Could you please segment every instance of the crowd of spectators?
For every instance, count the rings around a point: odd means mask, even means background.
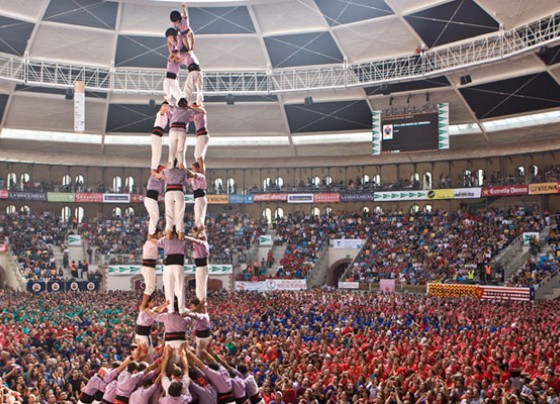
[[[0,213],[0,243],[8,244],[24,277],[29,280],[61,279],[63,275],[62,268],[57,267],[54,255],[54,248],[62,249],[66,240],[68,224],[60,221],[59,217],[50,212],[46,212],[40,215],[31,215],[17,212],[13,214]]]
[[[530,256],[523,268],[512,276],[506,283],[511,286],[529,286],[536,289],[542,285],[542,283],[560,271],[560,216],[557,215],[551,224],[551,228],[545,241],[546,251],[541,250],[538,240],[535,239],[531,240],[530,252]]]
[[[101,261],[106,264],[137,264],[141,262],[142,256],[142,248],[147,236],[147,215],[137,216],[86,219],[79,225],[79,232],[82,236],[87,246],[92,252],[93,262]],[[247,261],[247,251],[258,241],[259,235],[266,232],[267,223],[260,219],[256,220],[241,214],[224,214],[209,215],[206,225],[209,244],[211,249],[210,254],[212,263],[237,263]],[[193,225],[188,217],[185,228],[190,229]],[[164,226],[163,218],[159,225]]]
[[[486,266],[491,264],[492,258],[524,231],[541,231],[545,219],[536,210],[519,208],[504,210],[491,210],[481,209],[471,214],[463,211],[452,212],[436,211],[432,213],[422,212],[415,214],[394,213],[379,216],[373,215],[367,222],[371,229],[368,233],[368,241],[350,269],[348,280],[363,282],[376,282],[380,279],[392,278],[403,284],[424,284],[430,281],[455,282],[468,282],[481,281],[486,275]]]
[[[290,192],[367,192],[436,189],[460,187],[498,186],[527,184],[541,182],[555,182],[560,180],[560,166],[548,166],[540,168],[536,168],[533,172],[525,173],[525,169],[518,168],[515,173],[508,174],[497,171],[486,173],[475,170],[466,170],[456,178],[440,173],[439,178],[423,177],[417,174],[407,178],[401,178],[395,181],[383,181],[374,178],[358,176],[344,180],[333,181],[331,177],[320,178],[316,177],[290,184],[272,180],[260,187],[256,185],[244,189],[234,182],[228,183],[225,187],[221,180],[216,182],[208,190],[213,194],[261,193]],[[88,184],[80,181],[72,182],[67,185],[57,182],[35,182],[29,181],[9,184],[0,178],[0,189],[8,188],[19,191],[40,192],[72,192],[95,193],[145,193],[145,184],[126,186],[116,189],[101,182],[97,184]]]
[[[324,290],[306,292],[277,292],[269,294],[219,292],[209,296],[208,310],[212,323],[213,348],[229,363],[246,365],[259,385],[262,397],[267,404],[387,403],[502,404],[527,402],[557,404],[560,387],[560,305],[559,301],[531,302],[488,301],[465,299],[454,300],[398,295],[357,294]],[[27,403],[76,403],[80,390],[99,368],[125,358],[130,352],[130,342],[134,333],[137,297],[131,292],[96,293],[16,294],[0,290],[0,375],[4,390],[15,392]],[[162,328],[157,328],[152,334],[155,345],[162,341]]]

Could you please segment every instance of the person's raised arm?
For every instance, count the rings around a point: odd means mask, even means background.
[[[203,371],[207,368],[206,367],[205,363],[196,356],[193,352],[188,349],[185,350],[188,359],[195,367],[202,371]]]
[[[188,374],[189,368],[188,360],[186,354],[186,348],[187,350],[186,344],[181,345],[180,354],[181,367],[184,375]]]
[[[132,360],[132,359],[130,356],[126,358],[117,369],[117,374],[120,374],[128,365]]]

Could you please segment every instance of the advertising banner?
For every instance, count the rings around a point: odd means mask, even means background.
[[[381,136],[382,138],[381,129],[381,119],[382,111],[372,111],[372,155],[381,155]]]
[[[208,195],[206,196],[208,203],[209,204],[228,204],[228,195]]]
[[[108,270],[108,276],[120,276],[141,275],[141,265],[109,265]],[[208,269],[209,275],[229,275],[233,273],[233,269],[232,265],[227,264],[209,264]],[[196,270],[195,265],[189,264],[184,266],[184,274],[187,275],[195,274]],[[163,265],[156,265],[156,275],[163,275]]]
[[[364,202],[373,201],[374,199],[374,193],[341,193],[340,196],[340,201],[343,202]]]
[[[427,292],[429,296],[445,298],[457,298],[468,297],[476,299],[501,300],[529,301],[534,299],[534,290],[530,288],[504,287],[494,286],[473,285],[429,283]]]
[[[522,236],[523,244],[523,245],[527,246],[530,245],[531,240],[534,239],[539,240],[539,236],[540,236],[539,232],[524,232]]]
[[[439,200],[444,199],[454,199],[454,189],[439,189],[435,190],[431,190],[427,192],[427,199]]]
[[[374,193],[374,201],[394,201],[417,200],[423,200],[427,199],[427,191],[390,191],[386,192],[378,192]]]
[[[552,183],[547,183],[529,184],[528,189],[529,196],[530,195],[537,195],[550,194],[554,194],[558,193],[558,183],[556,182],[550,182]]]
[[[479,187],[475,187],[473,188],[457,188],[453,190],[454,194],[454,199],[467,199],[480,198],[481,196],[481,189],[483,189]]]
[[[359,289],[359,282],[343,282],[339,281],[338,284],[338,289]]]
[[[395,293],[395,288],[396,280],[394,279],[380,279],[379,284],[379,288],[380,292],[385,293]]]
[[[194,204],[194,195],[190,194],[185,194],[184,197],[185,203],[188,204]],[[162,197],[165,195],[161,194],[160,193],[160,197]],[[164,201],[164,199],[161,200]]]
[[[336,249],[358,249],[362,248],[363,244],[366,240],[358,239],[332,239],[330,245],[332,247]]]
[[[131,194],[130,197],[130,202],[133,203],[143,203],[144,201],[145,195],[141,194]]]
[[[313,203],[313,194],[290,194],[289,193],[287,202],[290,203]]]
[[[73,292],[100,291],[100,283],[95,281],[31,281],[27,283],[27,292],[40,293],[42,292],[51,293],[73,291]]]
[[[262,246],[272,246],[273,244],[272,235],[260,235],[259,238],[259,244]]]
[[[9,196],[9,191],[7,190],[0,190],[0,199],[7,199]]]
[[[235,291],[249,291],[268,292],[272,292],[278,290],[289,290],[293,291],[302,290],[306,290],[307,286],[306,281],[301,279],[269,279],[265,281],[253,282],[245,282],[235,281]]]
[[[261,202],[280,201],[286,201],[288,197],[288,194],[282,193],[274,193],[272,194],[257,194],[253,195],[253,198],[254,202]]]
[[[75,196],[75,202],[78,203],[102,203],[103,201],[103,194],[99,193],[76,193]]]
[[[22,191],[9,191],[8,195],[10,200],[31,201],[47,201],[47,193],[38,193]]]
[[[316,203],[336,203],[340,202],[340,194],[338,193],[315,193],[317,194],[313,194],[313,202]]]
[[[47,200],[50,202],[60,202],[71,203],[75,202],[75,194],[73,193],[66,193],[52,192],[48,192],[47,195]]]
[[[75,235],[72,234],[68,235],[68,245],[71,246],[78,246],[82,245],[81,235]]]
[[[230,195],[229,196],[229,203],[232,204],[253,204],[254,200],[254,196],[252,195],[244,195],[232,194]]]
[[[103,194],[103,203],[130,203],[130,194]]]
[[[528,195],[528,185],[512,185],[510,186],[502,186],[482,187],[482,197],[508,196]]]

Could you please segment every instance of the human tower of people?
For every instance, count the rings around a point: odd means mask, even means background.
[[[163,403],[221,403],[248,402],[249,397],[254,404],[260,402],[258,387],[245,368],[238,370],[230,368],[231,374],[225,369],[230,366],[211,351],[210,319],[206,309],[209,246],[207,240],[205,222],[207,209],[205,167],[204,160],[208,144],[207,115],[203,107],[202,72],[194,51],[194,35],[189,26],[185,3],[182,3],[182,12],[174,11],[169,15],[173,26],[165,31],[169,53],[166,76],[163,84],[164,100],[157,114],[151,137],[152,154],[151,171],[144,202],[149,216],[148,237],[143,247],[141,271],[146,285],[136,323],[135,347],[130,357],[110,370],[103,368],[87,384],[82,391],[80,401],[85,404],[94,403],[134,404],[147,403],[153,400]],[[186,308],[184,285],[184,264],[190,248],[196,267],[196,296]],[[155,308],[156,280],[156,267],[159,248],[164,250],[163,280],[165,303]],[[194,199],[194,224],[189,237],[184,233],[185,191],[186,186],[192,187]],[[185,167],[187,127],[192,121],[196,126],[195,160],[190,169]],[[152,331],[155,322],[163,323],[165,332],[163,345],[155,348],[152,341]],[[163,133],[169,125],[169,155],[166,165],[161,165]],[[165,196],[165,230],[158,229],[159,213],[159,198],[163,191]],[[177,77],[181,66],[186,66],[189,72],[182,92]],[[192,320],[194,324],[196,352],[191,351],[187,343]],[[189,364],[202,373],[189,378]],[[197,101],[191,103],[194,89]],[[208,380],[196,382],[199,376]],[[161,388],[161,394],[155,393]]]

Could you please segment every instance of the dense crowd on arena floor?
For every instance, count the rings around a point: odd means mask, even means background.
[[[448,300],[400,295],[353,294],[335,291],[317,290],[309,292],[277,292],[272,294],[235,293],[221,292],[210,296],[208,310],[211,318],[214,348],[227,362],[246,364],[258,383],[266,403],[444,403],[470,404],[535,402],[557,404],[560,385],[560,302],[497,302],[474,300]],[[3,384],[24,397],[26,403],[76,403],[80,390],[101,366],[110,366],[115,360],[122,360],[129,354],[136,314],[136,299],[131,292],[34,295],[0,291],[0,372]],[[161,328],[153,333],[155,344],[161,342]]]
[[[369,240],[350,270],[349,279],[362,282],[376,282],[381,278],[396,278],[400,283],[413,284],[423,284],[429,281],[455,282],[486,281],[485,267],[490,264],[493,257],[524,231],[541,231],[546,219],[533,209],[509,209],[507,210],[480,210],[472,214],[465,212],[436,212],[432,214],[400,215],[384,216],[369,225],[376,230],[369,233]],[[494,267],[490,276],[495,279],[498,275]]]

